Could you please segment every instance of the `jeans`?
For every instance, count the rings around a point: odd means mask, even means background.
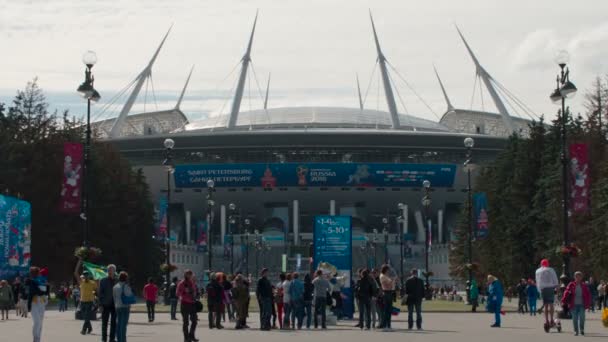
[[[412,329],[414,323],[413,318],[413,312],[415,309],[416,313],[416,327],[419,329],[423,328],[422,327],[422,322],[421,301],[417,301],[416,303],[408,303],[408,328]]]
[[[536,315],[537,307],[537,300],[535,299],[530,299],[528,305],[529,303],[530,315]]]
[[[291,311],[292,308],[291,303],[286,303],[285,301],[284,306],[284,313],[283,326],[284,328],[288,328],[290,327]]]
[[[312,301],[308,300],[304,302],[304,309],[306,317],[306,327],[308,330],[311,326],[312,322]]]
[[[372,326],[376,327],[376,322],[379,321],[381,321],[379,317],[378,309],[377,304],[377,298],[373,297],[372,298],[370,302]]]
[[[371,327],[371,300],[368,298],[363,298],[358,301],[359,303],[359,324],[362,329],[364,326],[368,329],[372,328]]]
[[[33,326],[32,330],[33,336],[33,342],[40,342],[41,338],[45,309],[47,302],[46,297],[33,297],[36,301],[31,303],[31,314],[33,322]]]
[[[181,312],[183,323],[182,327],[184,339],[188,339],[195,336],[195,333],[198,319],[196,309],[194,303],[187,303],[181,302]]]
[[[296,320],[297,322],[297,328],[300,330],[303,324],[304,310],[304,301],[301,299],[297,299],[299,300],[292,301],[292,325],[296,325]]]
[[[261,328],[264,329],[270,329],[271,327],[270,321],[272,313],[272,298],[260,298],[261,310]]]
[[[501,305],[495,304],[494,308],[495,324],[495,325],[500,326],[501,324],[501,312],[500,314],[501,309]]]
[[[390,329],[391,327],[392,312],[393,306],[392,307],[393,301],[394,291],[384,291],[383,302],[383,327],[386,328]]]
[[[116,334],[117,316],[115,307],[113,306],[102,306],[102,323],[101,327],[102,341],[108,341],[107,329],[108,331],[108,320],[110,323],[110,331],[109,340],[113,342],[116,340]]]
[[[585,309],[583,305],[575,305],[571,310],[573,324],[575,333],[580,333],[578,332],[584,333],[585,317]]]
[[[323,298],[316,298],[315,301],[315,307],[314,324],[315,328],[318,328],[318,316],[321,315],[321,325],[324,330],[326,327],[326,308],[327,300],[324,296]]]
[[[218,303],[208,303],[208,315],[209,327],[212,328],[219,328],[221,325],[220,321],[221,319],[222,314],[221,309],[222,304]]]
[[[155,301],[147,300],[146,303],[148,318],[148,319],[150,322],[154,321],[155,317],[155,306],[156,302]]]
[[[84,322],[82,328],[82,332],[92,331],[92,326],[90,321],[92,313],[93,303],[94,302],[81,302],[80,305],[82,315]]]
[[[177,309],[177,298],[171,298],[170,301],[171,308],[170,311],[171,319],[175,320],[176,319],[177,319],[176,315]]]
[[[128,322],[130,314],[130,307],[128,306],[126,307],[121,307],[116,309],[116,321],[117,325],[116,330],[117,328],[116,336],[117,342],[127,342],[126,335]]]
[[[63,299],[62,299],[60,300],[59,301],[59,312],[63,312],[67,310],[67,300]]]

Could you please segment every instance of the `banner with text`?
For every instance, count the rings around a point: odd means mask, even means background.
[[[79,143],[64,143],[64,151],[63,168],[62,185],[60,195],[60,211],[67,213],[79,213],[81,208],[81,189],[83,168],[82,164],[83,154],[83,146]]]
[[[31,207],[30,203],[13,197],[0,195],[0,279],[10,279],[20,274],[25,274],[29,269],[31,261]]]
[[[475,236],[480,239],[483,239],[487,237],[489,233],[488,216],[488,206],[487,197],[485,193],[477,193],[473,195],[474,212],[475,232],[476,232]]]
[[[571,210],[576,213],[588,211],[589,197],[589,188],[590,184],[589,173],[588,145],[583,143],[577,143],[575,144],[571,144],[569,150],[570,154],[571,190]]]
[[[421,187],[423,180],[428,179],[435,188],[452,187],[456,170],[456,165],[450,164],[442,164],[362,163],[273,163],[269,164],[217,164],[177,165],[174,173],[176,188],[206,188],[206,182],[210,179],[215,180],[215,187],[262,187],[266,188],[285,187],[413,187]]]
[[[325,276],[330,280],[332,275],[337,274],[335,286],[340,286],[342,294],[344,295],[343,310],[344,315],[352,318],[354,310],[353,293],[351,286],[352,274],[352,220],[351,216],[325,216],[315,216],[313,237],[314,245],[313,268],[322,270]]]

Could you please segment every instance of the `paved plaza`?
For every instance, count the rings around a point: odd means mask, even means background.
[[[391,335],[409,341],[436,341],[467,342],[490,338],[492,342],[535,341],[565,341],[573,339],[571,321],[564,321],[564,332],[545,334],[542,329],[542,320],[540,316],[533,317],[516,314],[508,314],[504,316],[503,327],[499,329],[489,328],[493,317],[489,314],[451,313],[430,313],[425,316],[424,331],[407,330],[406,316],[402,314],[396,318],[393,332],[362,331],[353,327],[354,322],[342,322],[326,331],[311,330],[262,332],[256,329],[246,330],[233,330],[234,323],[226,323],[224,330],[209,330],[206,325],[206,313],[200,316],[201,320],[197,335],[203,341],[207,341],[227,338],[229,342],[241,338],[245,338],[253,342],[265,342],[284,341],[284,337],[290,337],[290,342],[303,341],[310,342],[309,337],[339,338],[343,341],[366,341],[379,337],[386,338]],[[100,341],[100,321],[93,322],[93,335],[83,336],[79,334],[81,322],[73,319],[73,312],[61,313],[53,311],[47,313],[44,325],[42,342],[65,342]],[[158,342],[181,341],[181,322],[168,320],[165,314],[159,314],[155,323],[148,323],[146,314],[134,313],[128,328],[128,340]],[[31,341],[31,319],[18,319],[13,316],[10,321],[0,321],[0,341]],[[585,339],[608,339],[608,329],[602,326],[600,312],[588,315]],[[256,315],[254,313],[251,326],[255,326]]]

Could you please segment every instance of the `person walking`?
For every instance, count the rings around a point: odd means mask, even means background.
[[[75,286],[74,285],[72,291],[72,295],[71,297],[73,301],[73,305],[77,310],[80,304],[80,289],[78,285]],[[77,277],[77,279],[82,278],[84,277]]]
[[[554,313],[555,290],[559,285],[557,275],[554,269],[550,267],[548,259],[542,259],[540,268],[537,269],[535,275],[537,286],[540,292],[543,303],[545,320],[545,324],[549,327],[555,326]]]
[[[198,291],[196,283],[193,278],[193,272],[187,269],[184,273],[184,279],[178,284],[176,292],[179,299],[183,324],[182,325],[182,330],[184,338],[184,342],[196,342],[200,341],[195,337],[196,328],[198,320],[197,312],[195,304],[197,297]]]
[[[540,295],[537,287],[533,279],[528,279],[528,284],[526,290],[527,297],[529,306],[529,312],[531,316],[536,316],[537,312],[537,302]]]
[[[592,301],[591,293],[588,286],[583,281],[583,276],[582,272],[578,271],[574,275],[574,280],[568,284],[561,300],[563,306],[568,306],[570,313],[571,311],[575,337],[579,335],[585,335],[584,331],[585,327],[585,311],[591,307]]]
[[[601,280],[597,288],[598,294],[598,309],[601,310],[604,306],[605,299],[606,295],[606,284],[604,280]]]
[[[83,335],[87,334],[91,334],[92,330],[91,320],[91,316],[94,314],[93,310],[95,298],[95,295],[98,289],[97,284],[94,280],[92,280],[89,271],[84,271],[83,274],[84,278],[81,278],[80,285],[80,306],[82,315],[84,322],[80,333]]]
[[[20,316],[21,312],[19,303],[21,290],[23,287],[20,277],[16,277],[12,285],[13,297],[14,304],[15,306],[16,316]]]
[[[62,283],[55,293],[55,296],[58,302],[58,311],[61,312],[65,312],[67,309],[67,294],[68,292],[66,286]]]
[[[383,329],[387,331],[392,330],[391,322],[392,316],[393,304],[395,293],[395,286],[397,278],[391,275],[390,272],[391,270],[389,265],[386,264],[381,267],[380,283],[382,288],[383,294]]]
[[[246,327],[247,307],[249,299],[249,294],[247,286],[245,285],[245,281],[242,275],[238,274],[235,278],[234,285],[231,290],[231,297],[234,302],[234,305],[236,313],[236,322],[235,329],[245,329]]]
[[[597,300],[598,295],[597,284],[594,279],[593,277],[589,277],[589,279],[587,283],[586,284],[589,288],[591,294],[592,304],[590,308],[590,310],[593,314],[595,311],[595,304]]]
[[[487,279],[488,281],[488,301],[489,311],[494,313],[495,319],[495,323],[490,327],[497,328],[501,328],[501,307],[503,302],[504,294],[503,287],[500,281],[496,277],[492,275],[488,275]]]
[[[286,274],[285,279],[281,285],[283,292],[284,318],[283,316],[283,329],[290,329],[291,325],[291,318],[292,314],[291,309],[291,304],[290,288],[291,284],[292,276],[291,274]]]
[[[376,269],[372,269],[370,276],[374,290],[373,292],[374,294],[371,301],[371,310],[372,326],[374,329],[381,328],[382,322],[381,305],[380,305],[382,294],[381,288],[379,284],[379,277],[378,273]]]
[[[472,308],[471,309],[472,312],[476,312],[477,308],[479,305],[479,287],[477,283],[475,278],[473,278],[469,288],[470,303]]]
[[[523,314],[527,313],[528,310],[527,305],[527,283],[526,279],[522,278],[516,288],[517,293],[518,297],[518,313]]]
[[[13,295],[13,291],[11,287],[6,280],[0,280],[0,304],[1,320],[9,320],[9,311],[12,307],[14,303]]]
[[[304,291],[303,296],[305,316],[306,316],[306,329],[310,329],[312,322],[312,307],[313,301],[314,287],[311,277],[308,272],[304,277]]]
[[[370,270],[364,269],[361,272],[361,276],[358,282],[357,291],[357,295],[359,303],[359,325],[360,329],[371,330],[371,305],[372,299],[374,295],[374,287],[373,280],[370,276],[369,271]]]
[[[303,296],[304,292],[304,286],[303,282],[299,279],[299,275],[296,271],[292,275],[292,282],[290,286],[290,294],[292,305],[291,304],[293,314],[292,315],[292,329],[296,328],[299,330],[301,330],[303,324],[304,312],[304,300]]]
[[[98,295],[99,302],[102,310],[101,339],[102,342],[108,342],[108,322],[110,326],[109,339],[110,342],[116,342],[116,332],[117,318],[114,297],[114,288],[117,283],[116,270],[116,266],[110,263],[107,267],[108,276],[100,280]]]
[[[114,309],[116,313],[116,338],[117,342],[127,342],[127,329],[130,313],[130,305],[136,301],[131,288],[128,283],[128,274],[123,271],[118,276],[118,281],[112,289],[112,293]]]
[[[171,320],[177,320],[177,315],[176,317],[177,309],[177,304],[178,300],[176,290],[177,292],[177,288],[178,278],[174,277],[169,287],[169,292],[170,310],[170,314]]]
[[[330,291],[330,284],[328,280],[324,278],[322,270],[317,270],[315,279],[312,282],[314,289],[314,301],[315,305],[314,322],[314,326],[316,330],[318,327],[318,316],[321,315],[321,329],[327,329],[326,322],[326,312],[327,298]]]
[[[26,278],[20,288],[18,304],[20,316],[24,318],[28,317],[29,308],[28,304],[29,300],[29,289],[30,279]]]
[[[416,314],[416,326],[418,330],[422,330],[422,314],[421,309],[422,305],[422,301],[425,295],[425,291],[424,282],[418,276],[418,269],[412,269],[410,277],[406,280],[405,285],[405,293],[407,296],[406,302],[408,309],[408,328],[410,331],[413,327],[413,312],[415,308]],[[474,284],[476,288],[476,284],[471,283],[471,288]]]
[[[158,289],[157,285],[154,282],[153,278],[149,277],[147,284],[143,287],[144,298],[146,302],[147,311],[148,317],[148,322],[154,322],[155,318],[155,307],[157,299]]]
[[[206,288],[208,307],[208,313],[209,329],[213,329],[215,328],[220,329],[224,328],[221,323],[223,295],[224,289],[220,283],[221,279],[221,274],[216,273],[212,273],[210,277],[210,281]]]
[[[268,269],[264,268],[261,272],[261,276],[257,282],[256,295],[258,302],[260,306],[260,313],[261,323],[260,330],[267,331],[271,330],[271,322],[270,322],[272,307],[272,299],[273,295],[272,286],[270,282],[267,277],[268,275]]]
[[[276,286],[276,295],[274,296],[274,300],[276,304],[276,318],[278,318],[279,325],[279,329],[283,329],[284,301],[284,297],[283,284],[286,280],[286,277],[284,273],[279,273],[279,281]],[[273,324],[274,328],[277,326]]]
[[[32,316],[33,326],[32,330],[33,334],[33,342],[40,342],[41,340],[43,323],[46,306],[48,303],[48,286],[41,286],[38,280],[41,272],[40,268],[34,266],[30,268],[30,277],[27,284],[28,290],[27,311],[31,312]]]

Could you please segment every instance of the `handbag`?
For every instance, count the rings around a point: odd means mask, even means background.
[[[203,305],[201,301],[197,299],[194,304],[195,306],[196,312],[199,313],[203,311]]]
[[[133,294],[129,295],[126,295],[125,293],[124,284],[122,287],[121,300],[124,305],[131,305],[136,303],[136,298]]]
[[[326,305],[331,306],[333,303],[333,299],[330,293],[328,291],[326,294]]]

